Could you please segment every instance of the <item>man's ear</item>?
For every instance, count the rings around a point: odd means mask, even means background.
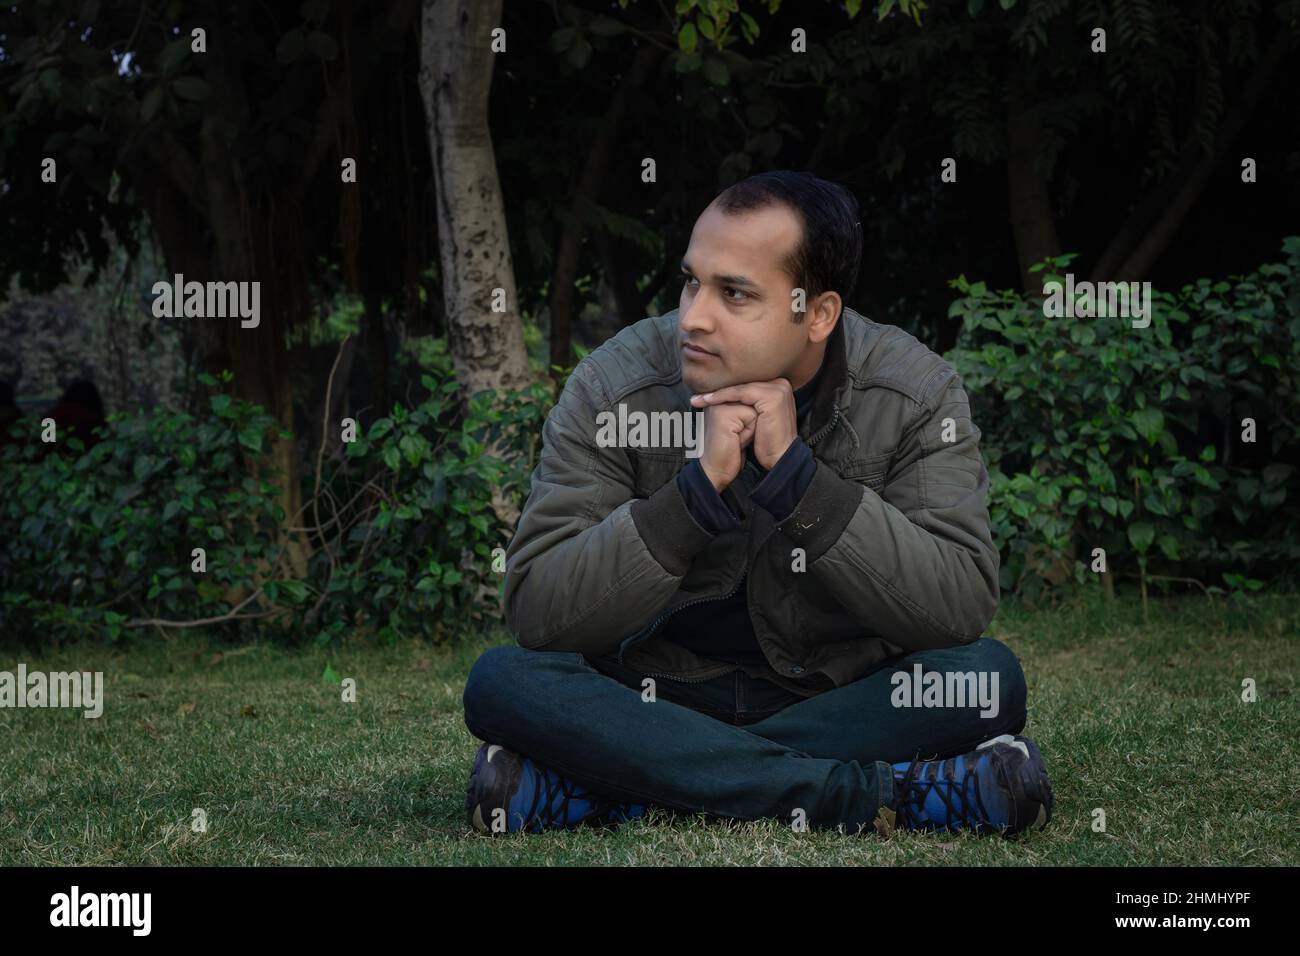
[[[815,343],[823,341],[831,335],[841,314],[842,306],[842,299],[835,291],[827,291],[816,297],[811,304],[807,316],[809,340]]]

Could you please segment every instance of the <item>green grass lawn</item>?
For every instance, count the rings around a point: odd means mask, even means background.
[[[612,831],[591,829],[490,838],[468,832],[462,803],[476,741],[462,723],[460,702],[465,676],[476,655],[506,634],[448,650],[420,644],[286,652],[268,645],[218,649],[192,637],[146,642],[127,650],[86,645],[38,659],[0,653],[0,670],[103,670],[107,698],[102,718],[84,720],[80,711],[0,709],[0,865],[192,864],[235,865],[319,864],[815,864],[1297,865],[1300,861],[1300,712],[1296,693],[1300,648],[1300,596],[1275,594],[1233,604],[1196,597],[1152,603],[1149,627],[1132,599],[1108,607],[1087,602],[1034,612],[1005,603],[988,632],[1009,644],[1021,658],[1029,683],[1028,735],[1041,746],[1058,799],[1050,828],[1021,841],[940,834],[848,835],[830,831],[795,832],[775,820],[741,823],[656,813]],[[320,678],[328,660],[340,675],[357,680],[358,702],[342,703],[339,686]],[[1241,701],[1242,679],[1256,680],[1258,702]],[[207,833],[191,831],[192,809],[207,812]],[[1094,807],[1106,812],[1106,833],[1092,830]]]

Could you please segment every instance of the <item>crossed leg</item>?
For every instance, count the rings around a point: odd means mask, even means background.
[[[608,797],[737,819],[790,818],[800,810],[812,826],[867,826],[893,798],[893,761],[963,753],[989,737],[1022,730],[1025,718],[1025,679],[1013,653],[1001,643],[985,637],[969,645],[905,655],[853,683],[795,703],[747,727],[735,726],[661,697],[649,700],[637,689],[596,670],[580,653],[526,650],[512,645],[492,648],[475,661],[464,691],[465,724],[479,739],[501,744]],[[996,673],[996,707],[980,708],[909,708],[894,706],[897,672],[913,675],[916,662],[927,672],[984,672],[989,689]]]

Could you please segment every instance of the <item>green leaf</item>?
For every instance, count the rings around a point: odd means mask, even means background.
[[[720,59],[711,58],[704,61],[702,72],[706,80],[716,86],[726,86],[729,81],[729,71]]]
[[[174,71],[186,58],[189,54],[191,49],[191,38],[188,34],[172,41],[165,46],[159,56],[157,66],[159,73],[165,76]]]
[[[294,580],[284,580],[279,583],[281,592],[285,594],[289,601],[294,604],[300,604],[307,599],[308,591],[305,582]]]
[[[341,675],[327,662],[326,666],[322,675],[323,681],[335,684],[341,684],[342,680]]]
[[[1129,540],[1137,551],[1141,554],[1145,553],[1155,538],[1155,530],[1151,524],[1144,522],[1138,522],[1129,526],[1127,534]]]
[[[680,29],[678,35],[678,40],[679,48],[684,52],[691,53],[696,50],[698,43],[698,36],[696,28],[693,23],[687,22]]]
[[[1262,491],[1259,497],[1260,503],[1263,508],[1270,510],[1280,506],[1286,498],[1286,488],[1280,488],[1278,489],[1268,490]]]
[[[1164,414],[1156,408],[1148,407],[1137,410],[1130,414],[1129,419],[1140,434],[1150,443],[1155,444],[1164,428]]]
[[[1095,331],[1091,325],[1083,324],[1075,325],[1070,328],[1070,337],[1072,341],[1085,347],[1091,345],[1095,342],[1096,336]]]
[[[249,424],[239,431],[238,436],[239,443],[245,448],[254,452],[262,452],[262,431],[261,427],[255,424]]]
[[[428,449],[428,442],[419,435],[406,434],[399,441],[399,448],[402,454],[412,466],[417,465]]]
[[[165,89],[162,85],[152,88],[142,99],[140,107],[140,117],[142,122],[147,123],[155,116],[165,100]]]
[[[1264,467],[1262,471],[1262,478],[1266,487],[1274,487],[1283,485],[1296,467],[1285,463],[1273,463]]]

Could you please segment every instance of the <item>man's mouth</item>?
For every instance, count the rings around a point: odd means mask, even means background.
[[[682,351],[684,356],[697,359],[704,359],[712,357],[717,357],[716,354],[695,346],[690,343],[683,343]]]

